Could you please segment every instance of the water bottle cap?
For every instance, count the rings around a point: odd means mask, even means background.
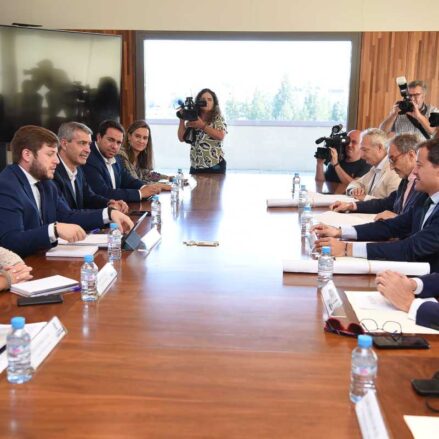
[[[358,346],[361,348],[370,348],[372,345],[372,337],[369,335],[359,335],[358,338]]]
[[[299,173],[296,172],[294,175],[295,176],[299,176]]]
[[[304,212],[311,212],[311,208],[310,204],[306,204],[308,205],[305,205],[304,210]]]
[[[13,329],[20,329],[24,328],[25,324],[25,318],[23,317],[13,317],[11,320],[11,325]]]
[[[84,261],[87,263],[92,263],[94,260],[94,256],[92,255],[85,255],[84,257]]]
[[[182,171],[182,169],[180,167],[178,170],[178,173],[181,173]]]
[[[159,198],[158,195],[154,195],[152,198],[153,201],[158,201]]]
[[[324,255],[330,255],[331,253],[331,247],[329,246],[326,246],[322,247],[322,249],[321,254]]]
[[[306,190],[306,185],[301,185],[301,190]]]
[[[118,225],[116,223],[112,223],[111,222],[110,227],[111,230],[118,229]]]

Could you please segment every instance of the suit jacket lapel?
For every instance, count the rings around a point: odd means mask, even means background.
[[[64,166],[62,162],[57,165],[57,170],[60,174],[70,195],[73,202],[76,207],[78,208],[77,202],[70,179]]]
[[[40,217],[40,212],[37,205],[35,198],[29,183],[25,175],[18,165],[14,164],[13,167],[13,171],[16,175],[18,180],[22,186],[25,193],[34,206],[37,213],[37,217]]]
[[[92,150],[99,162],[101,162],[102,165],[104,169],[104,174],[107,181],[107,183],[111,188],[112,186],[111,178],[107,167],[107,166],[103,158],[98,149],[96,142],[94,142],[92,146]]]

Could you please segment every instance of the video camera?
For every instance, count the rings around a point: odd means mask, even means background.
[[[414,111],[414,105],[409,95],[408,90],[407,81],[405,77],[401,76],[402,77],[397,77],[396,80],[398,86],[400,90],[400,93],[403,99],[401,101],[397,101],[398,106],[400,110],[398,114],[402,115],[408,113],[406,112],[410,112]]]
[[[350,142],[350,138],[346,132],[342,132],[343,125],[339,124],[332,127],[330,137],[322,137],[316,140],[315,143],[318,144],[325,142],[324,147],[318,147],[314,157],[318,159],[323,159],[326,161],[323,163],[328,164],[331,160],[331,152],[329,149],[330,147],[335,148],[338,154],[338,160],[341,161],[346,157],[345,148]]]
[[[178,118],[182,119],[186,121],[195,121],[199,118],[200,109],[207,106],[207,102],[201,99],[195,102],[192,97],[187,97],[184,103],[180,100],[177,102],[180,106],[176,114]]]
[[[431,127],[438,127],[439,125],[439,113],[435,112],[434,112],[430,114],[429,121]]]

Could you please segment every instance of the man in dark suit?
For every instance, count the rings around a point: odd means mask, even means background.
[[[61,125],[58,132],[58,136],[60,143],[58,154],[61,162],[57,167],[55,171],[54,180],[68,204],[73,209],[88,209],[110,207],[119,210],[125,214],[128,210],[128,206],[123,200],[115,201],[94,193],[88,184],[81,166],[85,164],[90,153],[91,136],[92,132],[86,125],[76,122],[66,122]]]
[[[0,175],[0,245],[16,252],[21,256],[26,256],[40,249],[47,249],[56,244],[58,238],[62,238],[71,243],[85,238],[85,233],[83,228],[87,230],[102,226],[109,220],[118,223],[120,228],[132,229],[133,224],[127,216],[116,210],[108,209],[83,212],[70,209],[52,181],[56,167],[60,163],[57,155],[58,139],[55,134],[45,128],[29,125],[20,128],[15,134],[11,142],[12,156],[14,164],[8,166]]]
[[[421,194],[420,192],[415,191],[415,179],[414,170],[416,163],[416,151],[419,138],[414,134],[405,133],[394,137],[390,142],[388,157],[391,168],[396,172],[401,179],[398,189],[385,198],[349,203],[338,201],[330,206],[331,210],[339,212],[377,213],[375,221],[393,218],[400,214],[407,212]]]
[[[118,122],[110,120],[105,120],[99,126],[97,136],[97,140],[91,147],[91,153],[83,169],[89,185],[95,193],[107,198],[119,199],[129,202],[138,202],[160,192],[160,185],[145,185],[143,181],[133,178],[124,167],[120,158],[117,154],[122,144],[124,136],[124,129]]]
[[[418,146],[417,161],[414,173],[416,177],[415,189],[424,193],[407,212],[394,218],[353,227],[348,226],[337,228],[318,224],[314,229],[319,236],[316,245],[317,250],[326,245],[331,246],[331,253],[335,256],[350,256],[386,260],[429,262],[433,273],[439,270],[439,139],[433,139],[422,143]],[[349,243],[335,239],[340,237],[347,240],[368,241],[385,241],[394,238],[399,238],[390,242]]]
[[[402,274],[390,271],[385,271],[377,275],[376,279],[377,289],[397,308],[408,313],[409,317],[417,322],[416,324],[433,328],[439,330],[439,302],[433,297],[439,297],[439,273],[435,273],[423,276],[419,278],[409,278]]]

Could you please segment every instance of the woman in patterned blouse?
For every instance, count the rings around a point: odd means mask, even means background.
[[[134,178],[139,179],[149,184],[155,184],[160,185],[160,190],[170,190],[170,184],[156,183],[161,179],[170,179],[167,175],[161,174],[153,171],[153,152],[151,130],[148,124],[143,120],[137,120],[129,126],[123,145],[118,153],[122,160],[123,165]]]
[[[224,174],[226,171],[226,163],[222,146],[223,140],[227,132],[227,126],[221,112],[216,94],[212,90],[205,88],[199,92],[194,102],[206,101],[206,106],[199,108],[199,116],[197,121],[185,121],[180,119],[178,131],[178,137],[181,142],[186,142],[191,144],[190,159],[191,163],[190,174],[203,173],[213,173]]]

